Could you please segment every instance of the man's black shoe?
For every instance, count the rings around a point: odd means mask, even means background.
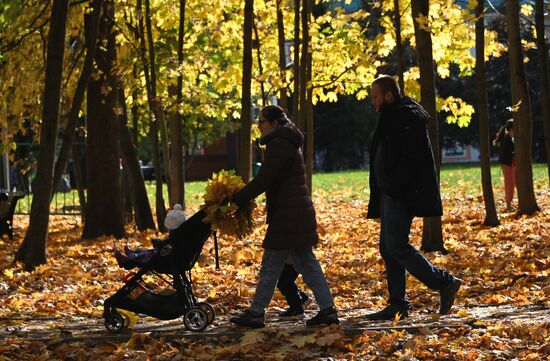
[[[391,304],[382,310],[371,314],[366,315],[365,318],[371,320],[394,320],[399,313],[399,319],[401,320],[406,318],[409,316],[407,307],[401,308]]]
[[[313,317],[306,322],[306,326],[311,327],[311,326],[324,325],[339,324],[338,314],[335,308],[332,306],[319,311],[314,317]]]
[[[256,329],[257,328],[261,328],[265,327],[264,319],[264,315],[251,310],[246,310],[240,316],[232,317],[229,321],[239,326],[252,328]]]
[[[456,298],[459,289],[461,285],[461,279],[455,278],[450,284],[440,290],[440,309],[439,313],[442,315],[447,315],[450,311],[453,304]]]

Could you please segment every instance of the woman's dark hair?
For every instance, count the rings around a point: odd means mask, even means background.
[[[288,116],[284,109],[276,105],[270,105],[263,107],[260,111],[264,118],[270,122],[276,121],[278,124],[278,126],[286,125],[288,124],[294,126],[294,125]]]
[[[494,141],[493,139],[493,143],[495,146],[499,146],[505,134],[505,131],[509,131],[513,129],[513,119],[508,119],[505,123],[499,130],[496,135]]]

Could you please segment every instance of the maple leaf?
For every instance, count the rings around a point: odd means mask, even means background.
[[[281,338],[290,336],[290,333],[288,331],[284,330],[279,330],[276,335],[276,337]]]
[[[5,276],[11,279],[12,278],[14,277],[14,269],[6,269],[3,271]]]
[[[396,326],[401,319],[402,314],[398,312],[397,314],[396,312],[394,319],[392,321],[392,325],[395,326]]]
[[[264,341],[266,337],[262,332],[252,331],[247,331],[240,340],[240,345],[242,346],[253,345]]]
[[[136,349],[142,349],[146,343],[150,341],[150,337],[146,334],[142,333],[133,333],[130,339],[126,342],[125,346],[129,348]]]
[[[317,345],[322,346],[331,346],[335,344],[343,341],[343,335],[339,333],[327,333],[317,338],[316,343]]]
[[[290,339],[291,343],[298,347],[298,348],[302,348],[307,344],[311,344],[315,343],[317,339],[316,338],[315,334],[308,334],[310,335],[306,335],[296,336]]]
[[[431,31],[430,22],[428,16],[422,15],[424,14],[419,14],[417,18],[415,19],[419,25],[419,28],[425,30],[426,32],[430,32]]]
[[[538,341],[544,341],[549,333],[546,327],[539,326],[531,332],[532,338]]]
[[[461,308],[457,313],[458,316],[465,318],[467,318],[471,316],[469,312],[466,310]]]

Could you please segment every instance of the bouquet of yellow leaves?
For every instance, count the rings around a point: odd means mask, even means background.
[[[236,175],[233,170],[227,171],[223,170],[218,173],[214,173],[207,183],[204,196],[203,194],[204,203],[201,208],[206,212],[205,222],[211,223],[211,229],[225,235],[234,236],[238,238],[249,235],[252,231],[255,225],[252,214],[256,206],[255,201],[244,207],[240,208],[236,205],[228,201],[234,193],[244,187],[244,183],[241,177]]]

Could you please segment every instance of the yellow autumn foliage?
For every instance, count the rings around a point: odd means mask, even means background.
[[[256,205],[255,202],[251,202],[247,207],[241,208],[229,201],[234,193],[244,187],[244,183],[241,177],[236,175],[233,170],[227,171],[223,170],[217,173],[213,173],[212,178],[208,180],[203,198],[205,202],[201,208],[208,214],[203,221],[210,223],[213,231],[217,231],[221,234],[241,238],[251,233],[255,225],[255,223],[252,215]]]

